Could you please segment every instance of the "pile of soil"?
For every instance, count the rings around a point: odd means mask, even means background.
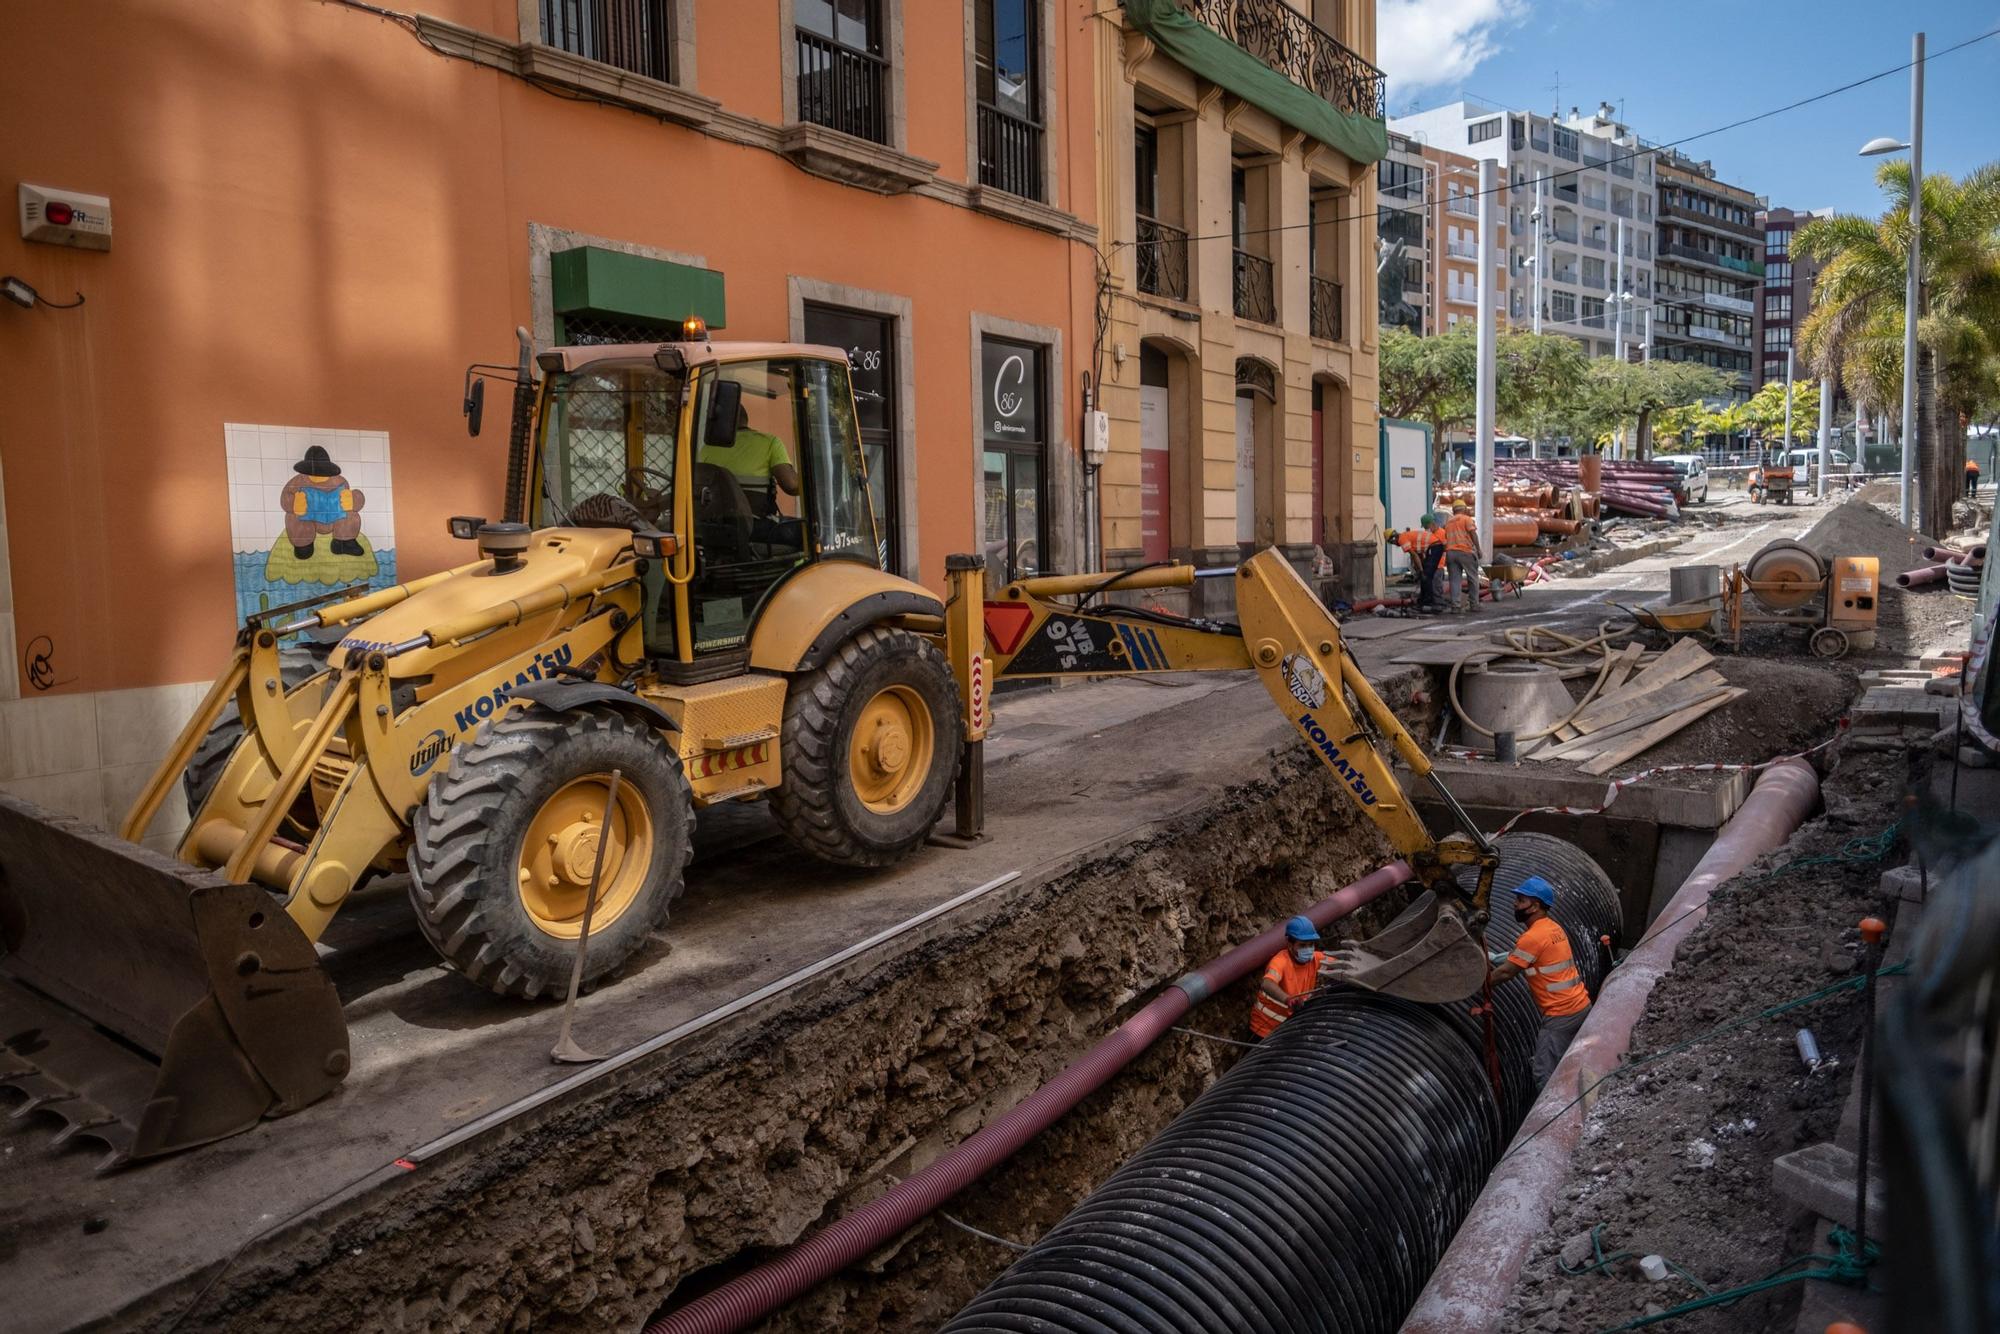
[[[1933,542],[1922,534],[1905,527],[1876,507],[1856,496],[1831,509],[1800,538],[1801,544],[1824,558],[1847,556],[1875,556],[1880,562],[1880,578],[1885,585],[1893,584],[1895,576],[1928,564],[1922,551]]]
[[[1718,655],[1712,666],[1730,684],[1750,692],[1707,714],[1611,773],[1615,776],[1669,764],[1695,763],[1752,764],[1800,752],[1828,738],[1854,696],[1855,676],[1851,668],[1797,656],[1788,658]]]
[[[1501,1327],[1512,1330],[1602,1331],[1701,1295],[1685,1278],[1646,1281],[1635,1257],[1663,1255],[1718,1291],[1760,1279],[1794,1256],[1811,1250],[1813,1218],[1796,1214],[1771,1192],[1771,1164],[1785,1152],[1835,1136],[1863,1031],[1861,993],[1850,989],[1664,1057],[1610,1083],[1591,1113],[1553,1220],[1534,1245]],[[1657,984],[1631,1043],[1634,1059],[1700,1037],[1723,1023],[1853,976],[1861,950],[1856,922],[1869,911],[1893,922],[1894,903],[1879,900],[1880,863],[1837,860],[1766,879],[1770,871],[1803,858],[1842,855],[1852,841],[1888,826],[1907,777],[1902,754],[1850,753],[1837,746],[1838,767],[1825,786],[1828,814],[1805,824],[1786,845],[1716,892],[1709,914],[1679,948],[1674,969]],[[1796,1318],[1802,1285],[1784,1285],[1727,1307],[1691,1313],[1670,1325],[1681,1334],[1789,1329]],[[1633,1252],[1603,1273],[1565,1274],[1561,1259],[1567,1246],[1572,1269],[1591,1262],[1587,1238],[1600,1223],[1603,1252]],[[1827,1061],[1810,1073],[1796,1054],[1795,1032],[1811,1028]]]

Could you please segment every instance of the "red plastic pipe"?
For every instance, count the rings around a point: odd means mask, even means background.
[[[1920,587],[1944,581],[1946,577],[1946,565],[1941,563],[1913,569],[1895,576],[1895,582],[1898,586],[1906,588]]]
[[[1569,1174],[1571,1157],[1584,1129],[1586,1098],[1578,1097],[1618,1067],[1655,983],[1671,968],[1678,943],[1702,921],[1711,892],[1758,856],[1783,844],[1814,807],[1819,791],[1818,775],[1808,763],[1792,760],[1769,768],[1656,920],[1657,924],[1611,973],[1574,1040],[1484,1188],[1401,1328],[1401,1334],[1489,1334],[1500,1329],[1502,1315],[1534,1240],[1545,1231]]]
[[[749,1324],[859,1260],[936,1209],[1012,1155],[1145,1050],[1198,1002],[1265,965],[1283,944],[1283,924],[1271,928],[1176,982],[1034,1093],[922,1170],[770,1261],[645,1326],[645,1334],[727,1334]],[[1304,913],[1322,928],[1411,878],[1408,864],[1396,862],[1312,905]]]

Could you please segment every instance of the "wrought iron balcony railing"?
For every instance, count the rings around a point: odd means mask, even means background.
[[[1179,0],[1183,10],[1299,86],[1320,96],[1340,111],[1370,117],[1384,116],[1384,76],[1379,70],[1281,0]]]
[[[1040,125],[995,106],[982,103],[977,108],[977,118],[980,183],[1029,199],[1042,201],[1042,143],[1043,129]]]
[[[874,55],[799,29],[796,33],[798,120],[813,123],[878,143],[888,143],[888,123],[886,62]]]
[[[1343,338],[1342,285],[1334,280],[1314,276],[1311,280],[1310,309],[1311,333],[1314,337],[1337,342]]]
[[[1141,214],[1136,218],[1136,276],[1139,289],[1144,292],[1177,300],[1188,300],[1188,236],[1185,231]]]
[[[1272,261],[1268,258],[1239,249],[1234,252],[1234,310],[1237,317],[1267,324],[1277,324]]]
[[[539,0],[542,42],[581,57],[607,64],[662,82],[673,82],[671,20],[668,0]]]

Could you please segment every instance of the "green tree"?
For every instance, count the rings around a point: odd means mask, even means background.
[[[1788,440],[1785,435],[1786,401],[1786,386],[1782,380],[1768,383],[1744,405],[1743,419],[1759,440],[1769,443],[1782,441],[1786,449],[1800,447],[1816,440],[1820,395],[1817,382],[1795,380],[1792,386],[1792,431]]]
[[[1726,395],[1729,380],[1720,371],[1692,362],[1659,362],[1636,364],[1600,358],[1593,361],[1563,413],[1570,436],[1579,440],[1600,441],[1616,437],[1622,429],[1633,443],[1636,457],[1649,458],[1654,414]]]
[[[1918,330],[1916,468],[1917,526],[1935,538],[1946,534],[1963,460],[1965,423],[1995,391],[1993,364],[2000,332],[2000,164],[1988,164],[1959,181],[1940,174],[1923,179],[1923,315]],[[1853,395],[1887,414],[1900,410],[1904,288],[1912,232],[1909,216],[1912,182],[1907,161],[1891,161],[1876,173],[1889,207],[1877,220],[1842,214],[1801,226],[1792,244],[1798,253],[1821,262],[1812,311],[1800,328],[1799,346],[1815,375],[1838,376]]]
[[[1498,420],[1511,430],[1535,440],[1549,438],[1566,405],[1574,398],[1587,372],[1589,361],[1580,344],[1566,336],[1507,331],[1499,336],[1496,346],[1496,406]]]
[[[1472,423],[1476,411],[1473,394],[1476,371],[1476,344],[1471,330],[1454,330],[1444,335],[1424,338],[1397,327],[1382,332],[1380,344],[1378,403],[1383,416],[1424,422],[1431,427],[1434,453],[1433,466],[1441,470],[1446,437],[1449,430]]]

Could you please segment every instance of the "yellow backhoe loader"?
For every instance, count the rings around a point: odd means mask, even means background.
[[[1430,902],[1359,952],[1355,981],[1425,1001],[1471,994],[1485,975],[1478,938],[1496,858],[1343,649],[1335,622],[1275,551],[1260,552],[1234,571],[1240,626],[1104,604],[1112,592],[1184,586],[1197,576],[1185,566],[1016,580],[988,596],[982,558],[950,559],[947,598],[883,571],[844,353],[816,345],[711,343],[692,322],[679,342],[561,348],[519,367],[504,519],[452,518],[476,559],[389,589],[299,603],[249,619],[227,665],[114,837],[0,796],[0,1080],[113,1149],[107,1165],[209,1141],[324,1097],[348,1070],[347,1028],[313,946],[348,896],[372,874],[405,872],[418,929],[469,982],[524,999],[565,991],[594,882],[585,986],[616,970],[662,922],[682,886],[696,807],[765,798],[786,835],[824,862],[863,867],[892,864],[925,840],[957,791],[957,832],[975,837],[983,821],[980,757],[993,682],[1020,677],[1249,669],[1431,892]],[[1432,781],[1465,832],[1434,839],[1400,789],[1379,744]],[[187,790],[191,820],[172,859],[138,846],[175,782]],[[307,631],[340,635],[324,665],[303,664],[281,645]]]

